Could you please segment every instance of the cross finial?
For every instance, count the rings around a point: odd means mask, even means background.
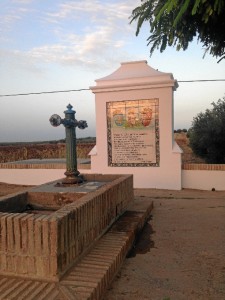
[[[73,106],[69,103],[67,106],[68,110],[72,110]]]

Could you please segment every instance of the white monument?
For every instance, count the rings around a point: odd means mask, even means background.
[[[118,70],[106,77],[96,80],[96,85],[90,88],[95,95],[96,115],[96,145],[90,153],[91,157],[91,172],[95,173],[114,174],[134,174],[134,188],[181,189],[181,155],[182,151],[174,140],[173,127],[173,92],[179,86],[171,73],[166,73],[160,72],[148,66],[146,61],[123,62]]]

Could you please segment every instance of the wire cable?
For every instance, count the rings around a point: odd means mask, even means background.
[[[225,81],[225,79],[206,79],[202,80],[183,80],[185,81],[179,80],[181,81],[178,80],[177,82],[185,83],[200,82],[220,82]]]
[[[36,95],[45,94],[61,93],[77,92],[88,90],[91,90],[89,89],[76,89],[74,90],[70,90],[54,91],[38,92],[22,93],[14,94],[10,94],[0,95],[0,97],[18,96]]]
[[[25,93],[9,94],[4,94],[0,95],[0,97],[10,97],[21,96],[38,95],[45,94],[62,93],[76,92],[87,91],[91,89],[89,88],[84,88],[82,89],[73,89],[69,90],[53,91],[34,92]],[[177,80],[178,83],[187,83],[204,82],[221,82],[225,81],[225,79],[205,79],[201,80],[202,79],[198,80]]]

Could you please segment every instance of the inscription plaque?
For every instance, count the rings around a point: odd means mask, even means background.
[[[107,112],[107,128],[108,150],[108,165],[114,167],[125,167],[130,166],[135,167],[144,166],[159,166],[159,99],[155,98],[156,99],[136,100],[129,101],[131,100],[107,102],[106,106]]]

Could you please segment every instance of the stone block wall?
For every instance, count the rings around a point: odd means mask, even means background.
[[[63,274],[86,252],[92,247],[94,243],[124,211],[129,202],[133,200],[133,179],[132,175],[115,175],[111,176],[105,175],[113,179],[95,191],[87,194],[81,198],[49,215],[37,215],[25,213],[0,213],[0,222],[1,226],[0,241],[0,274],[42,279],[53,281],[58,281]]]

